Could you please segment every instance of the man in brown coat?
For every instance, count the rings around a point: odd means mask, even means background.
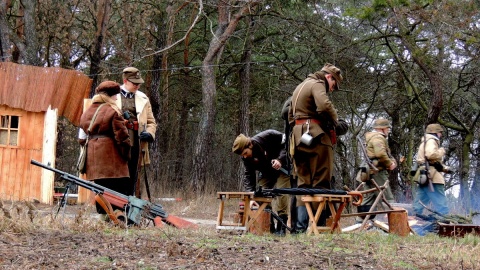
[[[96,94],[92,99],[92,104],[82,115],[80,121],[81,134],[88,135],[87,155],[86,164],[86,180],[92,180],[98,184],[123,194],[127,194],[130,189],[128,182],[129,176],[128,165],[130,146],[130,140],[126,126],[120,110],[115,103],[116,96],[120,91],[120,85],[112,81],[104,81],[95,90]],[[84,145],[85,141],[85,137],[81,136],[79,142]]]
[[[290,140],[290,153],[293,159],[294,168],[298,179],[297,183],[298,188],[317,188],[330,189],[333,173],[334,163],[334,158],[333,147],[336,142],[336,136],[345,134],[348,129],[345,122],[339,122],[337,112],[333,104],[329,98],[327,93],[337,89],[343,79],[340,69],[333,65],[327,63],[321,70],[309,75],[302,83],[298,85],[293,93],[289,113],[289,122],[292,128]],[[308,217],[305,205],[298,196],[297,199],[297,219],[296,230],[300,232],[305,231],[308,225]],[[324,224],[329,213],[325,210],[320,219],[320,225]]]
[[[144,183],[140,185],[137,181],[140,181],[139,170],[142,166],[150,164],[150,158],[148,150],[148,143],[154,142],[157,124],[156,123],[149,98],[143,92],[139,91],[140,86],[144,83],[139,70],[133,67],[128,67],[123,70],[123,83],[121,86],[121,91],[117,96],[116,104],[121,110],[127,120],[127,128],[129,129],[130,139],[132,144],[131,155],[131,159],[129,162],[129,167],[131,186],[131,190],[130,195],[136,195],[145,198],[146,192]]]

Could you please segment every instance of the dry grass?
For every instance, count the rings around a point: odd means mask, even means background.
[[[444,238],[436,235],[400,237],[377,231],[372,232],[341,234],[323,234],[319,236],[291,235],[281,238],[269,235],[260,236],[232,231],[216,231],[214,226],[202,226],[197,230],[180,230],[167,226],[160,229],[151,227],[122,229],[105,222],[94,215],[93,206],[67,206],[65,215],[60,214],[55,220],[55,209],[45,208],[26,202],[0,202],[0,252],[6,255],[0,261],[0,267],[14,266],[18,269],[36,269],[55,266],[72,269],[227,269],[245,269],[247,263],[250,269],[452,269],[480,269],[479,246],[480,240],[478,236],[468,235],[463,238]],[[218,209],[218,200],[213,196],[207,196],[194,200],[183,200],[179,202],[160,202],[169,213],[184,217],[215,220]],[[56,235],[75,243],[76,253],[71,252],[72,248],[49,239]],[[41,264],[37,262],[35,248],[42,251],[44,256],[48,256]],[[61,255],[73,261],[80,260],[76,265],[69,261],[55,262],[54,259]],[[24,256],[21,262],[10,259],[20,255]],[[121,256],[111,253],[113,249],[122,251]],[[80,258],[76,258],[77,254],[83,254]],[[233,202],[232,209],[237,206]]]

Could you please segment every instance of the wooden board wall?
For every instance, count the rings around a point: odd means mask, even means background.
[[[5,115],[15,115],[19,116],[19,141],[18,146],[0,146],[0,198],[6,200],[31,200],[35,199],[40,201],[42,197],[41,180],[42,171],[40,167],[34,166],[30,164],[30,160],[34,159],[38,161],[42,161],[42,151],[44,127],[44,113],[40,112],[36,113],[23,111],[24,110],[10,108],[0,104],[0,114]]]
[[[94,204],[94,198],[95,194],[92,192],[84,188],[80,187],[78,187],[78,195],[77,202],[80,203],[89,203]],[[84,99],[83,108],[84,113],[90,106],[92,104],[92,100],[90,99]],[[86,175],[80,173],[79,178],[84,179],[86,179]]]

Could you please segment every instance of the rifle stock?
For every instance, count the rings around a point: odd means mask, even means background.
[[[89,190],[97,194],[102,194],[103,196],[110,204],[126,210],[126,215],[129,220],[135,224],[139,225],[143,216],[144,217],[153,221],[157,216],[161,218],[163,222],[178,228],[196,228],[197,225],[186,220],[167,214],[160,204],[156,204],[137,198],[134,196],[128,196],[102,186],[97,184],[92,181],[87,181],[57,169],[51,167],[32,159],[31,164],[54,172],[60,175],[65,180]]]

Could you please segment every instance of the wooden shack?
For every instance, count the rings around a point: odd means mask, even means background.
[[[52,172],[30,164],[30,160],[33,159],[55,167],[55,155],[57,136],[57,122],[58,116],[64,116],[73,124],[78,126],[83,109],[83,100],[88,97],[92,82],[89,77],[78,71],[52,67],[37,67],[17,64],[9,62],[0,62],[0,69],[0,199],[7,200],[38,200],[43,203],[51,204],[53,200],[54,184],[54,176]]]

